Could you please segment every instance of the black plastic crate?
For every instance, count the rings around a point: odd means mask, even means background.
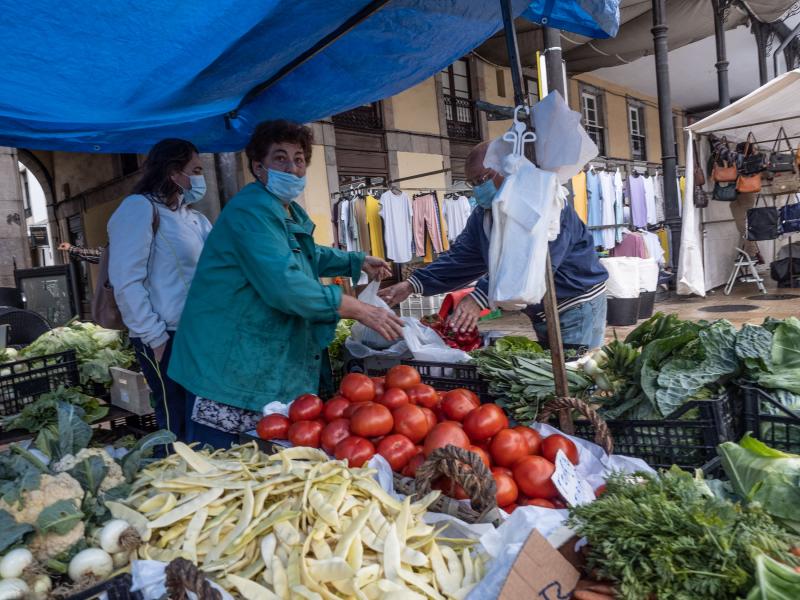
[[[132,580],[131,575],[127,573],[123,573],[109,580],[96,585],[76,594],[70,596],[65,600],[92,600],[100,597],[105,592],[107,600],[143,600],[143,595],[139,592],[131,592]]]
[[[717,399],[690,401],[663,420],[606,420],[614,445],[614,453],[640,458],[654,468],[670,468],[673,464],[685,469],[704,468],[717,457],[717,446],[721,443],[735,439],[735,433],[729,395],[725,393]],[[588,420],[575,420],[575,435],[593,442],[595,431]]]
[[[80,380],[77,360],[73,349],[65,352],[20,360],[15,362],[0,365],[0,373],[10,372],[0,376],[0,416],[16,415],[27,405],[35,401],[39,396],[56,390],[59,386],[70,387],[76,387],[80,385]]]
[[[737,438],[748,432],[771,447],[791,453],[800,453],[800,412],[794,412],[785,406],[770,392],[756,385],[741,385],[736,403],[740,426],[737,432]]]

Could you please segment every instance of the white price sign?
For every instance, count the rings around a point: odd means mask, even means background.
[[[551,480],[562,496],[568,505],[573,506],[589,503],[595,499],[595,494],[590,484],[583,478],[578,473],[575,467],[568,459],[563,451],[558,450],[555,462],[555,471],[552,476]]]

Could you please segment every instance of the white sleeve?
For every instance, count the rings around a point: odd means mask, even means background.
[[[142,196],[128,196],[109,219],[107,228],[109,240],[109,280],[114,289],[114,295],[124,323],[128,327],[131,337],[140,338],[143,343],[154,348],[166,343],[168,339],[165,322],[154,310],[144,283],[148,276],[148,264],[153,238],[153,210],[150,202]]]

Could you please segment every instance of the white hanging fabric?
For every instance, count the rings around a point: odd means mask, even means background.
[[[692,168],[686,168],[686,191],[683,198],[684,206],[682,213],[682,221],[681,240],[678,264],[677,294],[682,295],[694,294],[705,297],[705,278],[703,262],[702,239],[700,228],[700,209],[693,207],[694,174]],[[689,132],[686,147],[686,165],[694,165],[694,134]]]
[[[446,198],[444,202],[443,212],[447,226],[447,230],[448,238],[451,242],[455,240],[465,227],[472,209],[466,196],[462,195],[455,198]]]

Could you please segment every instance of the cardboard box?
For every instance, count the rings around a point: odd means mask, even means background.
[[[561,553],[555,548],[540,534],[534,530],[528,538],[518,556],[498,596],[499,600],[566,600],[572,597],[580,574]]]
[[[153,410],[150,400],[151,392],[143,374],[118,367],[110,367],[112,377],[111,396],[111,404],[141,416],[151,414]]]

